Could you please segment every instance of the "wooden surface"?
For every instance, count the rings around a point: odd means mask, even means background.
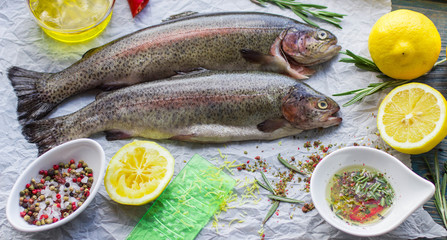
[[[422,13],[431,19],[436,26],[441,36],[442,44],[442,48],[439,60],[446,58],[447,34],[447,1],[435,0],[392,0],[392,10],[403,9],[407,9],[416,11]],[[412,162],[412,167],[415,172],[421,176],[426,177],[428,176],[428,170],[425,162],[424,157],[431,163],[433,169],[433,161],[435,152],[437,151],[440,162],[440,169],[444,169],[442,164],[447,161],[447,137],[434,149],[428,153],[420,155],[415,155],[411,156]],[[438,66],[428,74],[416,80],[419,82],[423,82],[433,87],[438,90],[447,98],[447,62]],[[443,225],[441,221],[434,205],[433,198],[423,206],[430,214],[437,223]]]

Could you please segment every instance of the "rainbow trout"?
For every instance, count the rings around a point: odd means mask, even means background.
[[[95,133],[105,132],[107,140],[124,139],[134,137],[141,137],[153,139],[171,139],[195,142],[224,142],[250,140],[269,140],[297,134],[304,130],[329,127],[340,123],[342,119],[333,115],[340,109],[336,102],[305,84],[287,76],[273,73],[249,72],[219,72],[214,74],[208,73],[173,78],[168,81],[160,81],[139,84],[103,94],[98,99],[74,113],[56,118],[37,120],[25,125],[22,132],[29,141],[37,144],[40,154],[55,146],[67,141],[90,136]]]
[[[309,26],[287,17],[263,13],[245,12],[218,13],[195,15],[173,20],[143,29],[86,52],[80,60],[69,67],[57,73],[40,73],[23,69],[18,67],[13,67],[8,70],[8,76],[18,98],[18,118],[22,124],[28,120],[42,118],[66,98],[93,88],[100,88],[104,90],[110,90],[143,82],[162,79],[197,69],[220,70],[255,70],[275,72],[285,74],[297,79],[303,79],[314,71],[306,67],[324,62],[335,56],[341,48],[337,43],[336,37],[328,31]]]

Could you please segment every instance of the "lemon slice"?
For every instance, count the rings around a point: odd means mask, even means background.
[[[172,178],[174,171],[174,158],[167,150],[156,143],[149,141],[135,141],[122,147],[112,158],[108,165],[104,180],[105,188],[111,199],[119,203],[129,205],[143,205],[156,199],[164,190]]]
[[[377,118],[377,123],[378,129],[383,140],[395,149],[401,152],[411,154],[418,154],[430,151],[447,136],[447,104],[446,100],[441,93],[426,84],[418,83],[410,83],[398,87],[391,91],[385,98],[380,105]]]

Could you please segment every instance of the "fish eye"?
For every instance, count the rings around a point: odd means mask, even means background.
[[[328,35],[325,31],[319,31],[317,34],[318,38],[322,40],[326,39]]]
[[[328,108],[328,103],[325,101],[319,101],[318,104],[318,108],[322,110],[324,110]]]

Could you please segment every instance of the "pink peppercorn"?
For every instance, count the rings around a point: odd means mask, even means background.
[[[31,192],[35,195],[36,195],[38,191],[35,189]]]
[[[80,163],[78,163],[77,167],[80,168],[82,168],[82,164]]]
[[[59,169],[59,165],[53,165],[53,168],[54,170],[58,170]]]
[[[76,178],[71,179],[74,181],[72,182],[75,182],[76,184],[77,180]]]
[[[58,219],[54,217],[53,219],[53,223],[58,221]]]
[[[260,160],[260,156],[256,156],[255,158],[256,160]]]
[[[59,199],[61,198],[61,195],[60,194],[56,194],[56,198]]]
[[[94,175],[91,173],[90,173],[86,176],[91,177]]]
[[[31,186],[28,182],[28,184],[26,184],[26,188],[29,188]]]
[[[71,168],[68,168],[67,172],[68,171],[69,174],[71,172]]]
[[[77,182],[81,182],[82,179],[79,177],[77,178]]]
[[[42,178],[40,181],[43,185],[45,183],[45,179]]]
[[[23,218],[26,214],[24,211],[22,212],[20,212],[20,216]]]
[[[70,164],[74,164],[75,162],[74,158],[73,160],[72,158],[70,161]]]
[[[41,175],[45,174],[44,173],[44,170],[40,170],[39,173]]]
[[[44,170],[44,176],[47,176],[48,175],[48,171],[46,170]]]

